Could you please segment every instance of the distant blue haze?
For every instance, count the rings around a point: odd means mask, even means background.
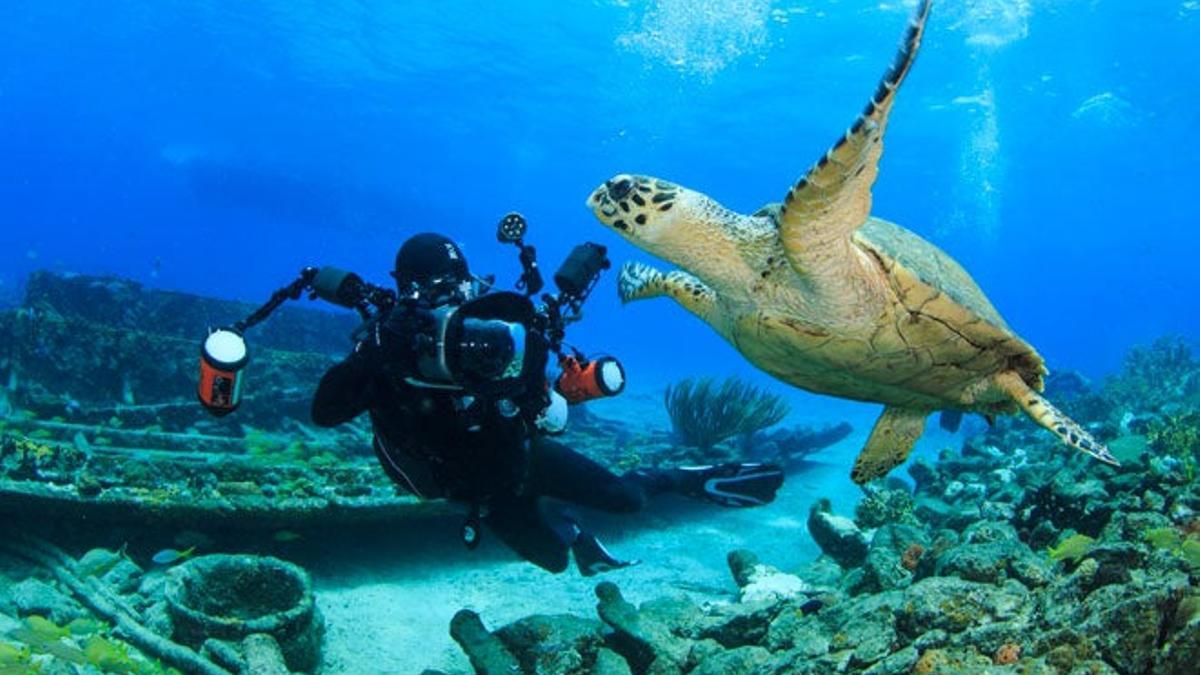
[[[576,241],[591,239],[609,246],[616,262],[642,255],[599,226],[582,202],[594,185],[621,171],[658,175],[700,190],[742,212],[776,200],[859,112],[891,58],[913,2],[712,0],[638,1],[419,2],[372,0],[145,1],[5,0],[0,11],[0,297],[12,301],[25,274],[36,267],[127,275],[156,286],[257,301],[308,264],[338,264],[383,282],[396,245],[411,232],[439,229],[464,242],[475,270],[515,279],[513,251],[494,243],[494,223],[509,209],[526,213],[545,266],[552,268]],[[1051,365],[1097,376],[1114,369],[1129,346],[1169,332],[1198,336],[1200,127],[1200,9],[1179,0],[1018,0],[935,3],[926,41],[892,115],[874,213],[907,226],[950,252],[973,274],[1012,326],[1040,349]],[[572,337],[586,349],[616,351],[644,381],[666,381],[689,373],[748,373],[748,367],[715,334],[666,301],[619,307],[610,273]]]

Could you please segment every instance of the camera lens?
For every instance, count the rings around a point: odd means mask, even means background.
[[[492,380],[513,377],[519,374],[523,365],[524,343],[524,326],[504,321],[469,318],[464,321],[461,336],[458,342],[459,350],[457,361],[463,374],[478,380]]]

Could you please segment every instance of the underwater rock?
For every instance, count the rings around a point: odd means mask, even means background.
[[[1053,579],[1053,570],[1044,557],[1036,554],[1020,541],[1014,528],[1006,522],[984,521],[973,525],[964,532],[962,543],[947,550],[938,557],[935,572],[938,576],[953,576],[970,581],[989,583],[997,583],[1010,578],[1018,580],[1027,587],[1034,588],[1046,585]]]
[[[1089,558],[1096,561],[1097,567],[1090,581],[1083,589],[1088,593],[1103,586],[1128,583],[1131,579],[1133,571],[1143,569],[1148,556],[1139,547],[1127,542],[1102,542],[1092,547],[1088,552]]]
[[[899,675],[911,673],[920,656],[919,650],[910,645],[895,652],[863,671],[865,675]]]
[[[946,649],[932,649],[922,654],[914,664],[911,672],[915,674],[924,674],[947,675],[954,673],[987,673],[992,665],[992,659],[983,655],[971,648],[948,648]]]
[[[756,574],[757,568],[760,563],[758,556],[751,551],[744,549],[737,549],[727,554],[726,560],[736,585],[741,589],[752,582]]]
[[[915,554],[916,560],[912,560],[916,546],[923,552],[929,545],[929,537],[921,528],[911,525],[892,523],[879,528],[872,539],[867,555],[862,566],[862,574],[850,589],[853,594],[874,593],[906,587],[913,579],[921,554]],[[913,567],[906,566],[906,557],[911,560]]]
[[[974,504],[952,505],[938,498],[921,496],[916,499],[915,515],[919,521],[936,527],[960,530],[979,520],[981,516],[980,506]]]
[[[475,671],[480,675],[506,675],[522,671],[519,662],[507,649],[501,640],[487,631],[477,613],[463,608],[455,614],[450,625],[450,634],[467,655]]]
[[[774,618],[781,612],[789,610],[795,604],[772,599],[746,603],[740,602],[728,605],[719,605],[709,608],[702,628],[696,632],[677,631],[688,635],[715,642],[721,646],[729,649],[762,643],[766,637],[768,628]],[[800,600],[797,604],[802,605],[806,601]]]
[[[759,562],[757,557],[751,552],[743,549],[731,552],[726,558],[734,579],[740,590],[739,601],[748,604],[795,598],[812,588],[797,576],[784,573],[773,567]]]
[[[100,578],[104,583],[115,589],[118,593],[125,594],[131,593],[137,590],[141,582],[143,571],[137,564],[127,558],[123,557],[107,572]]]
[[[1173,523],[1168,517],[1160,513],[1140,511],[1120,512],[1116,513],[1102,531],[1099,539],[1106,541],[1120,541],[1141,542],[1147,532],[1168,528],[1173,528]]]
[[[968,581],[953,577],[932,577],[916,582],[904,591],[904,600],[897,613],[897,627],[904,636],[913,639],[931,629],[941,629],[951,633],[956,633],[987,623],[1008,620],[1031,611],[1033,604],[1029,591],[1018,582],[1010,580],[999,586]]]
[[[899,523],[916,524],[916,519],[913,514],[915,504],[911,494],[905,490],[895,489],[874,489],[868,488],[867,496],[856,505],[854,521],[861,529],[873,529],[888,523]]]
[[[807,523],[808,530],[815,541],[824,553],[844,567],[857,567],[864,561],[868,550],[866,536],[852,520],[832,513],[829,499],[821,499],[811,507]]]
[[[815,615],[806,615],[798,606],[781,611],[768,627],[765,643],[772,651],[793,650],[800,659],[810,659],[824,655],[829,651],[830,641],[824,622]]]
[[[605,645],[605,627],[600,621],[564,615],[536,615],[524,618],[498,629],[494,634],[516,658],[524,672],[534,672],[544,675],[565,675],[569,673],[588,672],[596,661],[598,651]]]
[[[215,299],[178,292],[152,289],[129,279],[66,274],[43,270],[33,272],[26,281],[24,307],[129,331],[145,330],[148,325],[161,335],[189,341],[196,339],[196,327],[210,325],[220,316],[231,322],[257,309],[258,304]],[[319,351],[334,353],[346,350],[346,338],[360,323],[354,315],[325,312],[313,308],[293,305],[280,308],[269,321],[256,327],[255,341],[265,347],[295,351]]]
[[[814,560],[795,569],[794,574],[811,587],[823,591],[827,591],[837,587],[844,573],[843,569],[838,563],[827,556],[822,555]]]
[[[720,651],[699,661],[699,665],[688,673],[696,675],[739,675],[745,673],[761,672],[772,657],[770,652],[760,646],[744,646]]]
[[[628,662],[617,653],[607,648],[600,648],[597,653],[595,662],[591,671],[591,675],[632,675]]]
[[[827,665],[843,662],[858,669],[885,657],[896,641],[895,612],[904,598],[898,591],[846,598],[842,596],[826,596],[827,604],[817,613],[805,614],[794,604],[780,612],[770,625],[765,644],[774,651],[789,650],[792,662],[802,662],[810,666],[818,662]]]
[[[794,469],[803,463],[809,456],[846,438],[852,431],[851,425],[845,422],[832,426],[828,426],[818,429],[799,426],[753,433],[743,438],[743,456],[756,460],[775,463],[787,469]]]
[[[1061,529],[1070,528],[1093,537],[1097,537],[1115,511],[1110,495],[1101,481],[1094,479],[1080,480],[1068,472],[1061,472],[1048,484],[1043,484],[1027,491],[1017,510],[1020,524],[1024,527],[1034,526],[1042,520],[1048,520]]]
[[[1160,581],[1104,586],[1089,594],[1080,605],[1076,606],[1075,623],[1083,633],[1090,637],[1105,660],[1122,672],[1150,672],[1155,665],[1160,645],[1172,637],[1166,630],[1179,604],[1189,589],[1188,579],[1185,575],[1177,574]]]
[[[87,612],[77,602],[54,587],[38,579],[26,579],[15,584],[8,590],[11,600],[19,616],[38,615],[49,619],[59,625],[64,625],[77,618],[87,616]]]
[[[310,671],[320,663],[324,633],[324,621],[313,600],[311,582],[304,570],[291,563],[269,557],[218,554],[193,558],[171,569],[165,594],[177,641],[197,647],[208,637],[239,642],[253,633],[267,633],[277,640],[290,670]]]
[[[1156,662],[1156,672],[1181,673],[1194,669],[1200,661],[1200,595],[1193,593],[1182,598],[1177,607],[1175,614],[1166,626],[1169,639],[1161,649]]]
[[[235,673],[249,673],[245,660],[238,646],[229,641],[210,638],[203,642],[200,649],[201,655],[225,669]]]
[[[657,673],[683,672],[691,650],[691,643],[673,634],[669,626],[648,617],[643,617],[636,607],[624,599],[616,585],[610,582],[602,582],[594,589],[598,600],[597,611],[603,621],[617,632],[611,644],[615,651],[623,655],[636,673],[650,669]]]
[[[907,471],[914,481],[916,493],[929,494],[936,492],[938,488],[939,473],[936,467],[927,459],[923,457],[919,457],[908,463]]]
[[[256,675],[286,675],[290,673],[286,665],[284,657],[278,643],[270,634],[256,633],[248,636],[242,641],[241,646],[246,666],[246,672]]]
[[[142,622],[145,627],[157,635],[168,638],[172,636],[174,632],[174,625],[165,600],[152,603],[142,614]]]

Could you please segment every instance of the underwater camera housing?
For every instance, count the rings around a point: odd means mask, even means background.
[[[240,322],[210,332],[201,349],[199,399],[213,415],[228,415],[241,401],[242,372],[250,357],[244,339],[245,331],[265,319],[287,300],[296,300],[307,290],[309,297],[356,310],[364,321],[351,337],[355,342],[376,328],[389,331],[411,347],[416,367],[404,378],[412,385],[465,391],[473,395],[505,399],[533,393],[534,386],[540,384],[550,351],[558,355],[562,371],[553,389],[572,403],[617,394],[624,388],[624,371],[611,356],[589,362],[580,352],[564,353],[565,326],[579,318],[580,310],[603,272],[611,266],[605,247],[588,241],[575,247],[553,276],[558,294],[542,294],[540,306],[530,298],[544,287],[534,247],[524,243],[527,222],[519,213],[509,213],[499,222],[497,240],[518,246],[522,275],[516,286],[521,293],[506,291],[487,292],[491,283],[477,282],[468,293],[454,295],[432,304],[417,295],[398,297],[395,291],[368,283],[355,273],[330,266],[304,268],[296,280],[275,292],[265,304]]]

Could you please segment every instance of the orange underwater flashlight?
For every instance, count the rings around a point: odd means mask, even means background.
[[[240,332],[232,328],[221,328],[211,332],[202,345],[200,359],[200,373],[198,393],[202,405],[212,414],[219,417],[234,411],[240,403],[241,397],[242,370],[248,361],[248,355],[246,343]]]
[[[623,391],[625,384],[625,372],[619,361],[612,357],[606,356],[589,361],[580,354],[559,356],[559,365],[562,371],[555,384],[555,388],[571,405],[603,397],[615,396]]]

